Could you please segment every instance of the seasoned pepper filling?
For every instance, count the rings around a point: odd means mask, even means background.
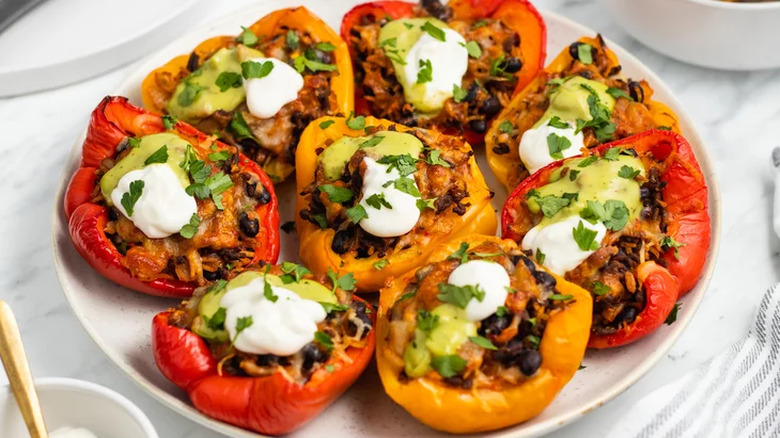
[[[513,164],[508,176],[508,186],[514,187],[536,170],[554,161],[579,154],[582,147],[591,148],[612,140],[624,138],[651,129],[670,129],[670,126],[658,126],[649,106],[653,91],[645,81],[624,80],[620,75],[621,67],[608,56],[604,42],[599,35],[597,46],[579,42],[574,43],[568,48],[573,61],[561,72],[540,71],[539,87],[530,91],[519,104],[513,105],[501,117],[498,127],[487,141],[492,147],[492,153],[504,157]]]
[[[639,156],[631,149],[610,148],[600,156],[592,155],[585,158],[571,160],[551,174],[547,185],[530,191],[519,207],[523,209],[515,223],[509,225],[511,231],[523,236],[522,247],[541,264],[591,292],[594,299],[593,332],[600,334],[613,333],[626,324],[631,324],[646,305],[645,291],[636,276],[637,267],[648,260],[666,266],[662,256],[667,250],[681,246],[670,236],[666,235],[668,220],[662,193],[665,184],[661,178],[665,170],[663,163],[655,160],[650,152]]]
[[[392,20],[383,16],[367,15],[349,31],[350,42],[355,51],[354,62],[356,81],[372,115],[392,120],[408,126],[451,128],[458,130],[469,128],[478,133],[486,132],[488,124],[510,100],[516,84],[514,75],[523,67],[519,35],[501,21],[489,18],[469,20],[453,19],[451,9],[436,0],[424,0],[415,10],[415,18]]]
[[[397,132],[394,125],[385,130],[367,126],[364,137],[344,137],[331,144],[325,144],[319,154],[314,182],[302,191],[308,207],[300,211],[300,217],[322,228],[335,230],[331,249],[338,254],[352,253],[357,258],[377,257],[382,258],[393,252],[415,247],[424,247],[433,236],[446,234],[457,226],[458,216],[464,215],[470,206],[466,176],[471,174],[469,160],[474,153],[463,139],[440,135],[435,145],[426,131],[416,130],[405,133]],[[360,122],[363,118],[347,119],[348,125]],[[443,214],[449,211],[455,216]]]
[[[270,203],[271,195],[255,174],[240,170],[235,148],[217,149],[216,142],[211,150],[205,151],[192,147],[186,140],[171,132],[128,138],[119,145],[119,154],[113,159],[105,159],[98,170],[99,185],[94,194],[94,202],[108,207],[108,220],[104,232],[121,254],[121,262],[135,278],[145,281],[168,279],[205,284],[210,281],[231,277],[231,269],[241,270],[254,261],[258,239],[265,237],[255,208]],[[155,174],[170,175],[170,178],[155,178]]]
[[[201,58],[193,51],[187,64],[188,74],[176,78],[166,71],[157,72],[157,85],[170,95],[165,109],[168,113],[194,125],[203,132],[219,134],[223,140],[238,147],[247,156],[260,164],[274,181],[280,181],[292,173],[297,144],[300,134],[310,121],[322,116],[337,113],[337,96],[331,90],[331,79],[339,74],[335,64],[334,45],[326,41],[319,41],[306,31],[281,26],[269,35],[254,35],[248,28],[226,47]]]
[[[387,344],[396,361],[403,363],[402,379],[423,377],[440,379],[448,384],[464,388],[498,388],[515,385],[536,373],[543,360],[539,349],[549,317],[565,308],[573,297],[558,293],[556,279],[518,249],[507,252],[497,243],[486,242],[472,247],[465,243],[445,260],[420,267],[389,312],[390,327]]]
[[[220,373],[224,375],[260,377],[280,372],[293,381],[304,385],[316,372],[332,373],[342,363],[351,361],[346,352],[348,348],[364,348],[367,344],[366,338],[372,329],[370,310],[362,301],[353,300],[351,294],[355,281],[351,274],[339,277],[331,273],[328,277],[314,278],[308,269],[294,263],[287,262],[260,270],[244,272],[229,282],[221,280],[210,286],[197,289],[191,298],[172,311],[169,321],[171,325],[189,330],[206,340],[214,357],[218,360]]]

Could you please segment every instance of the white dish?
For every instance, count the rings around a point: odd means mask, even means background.
[[[734,3],[717,0],[602,0],[602,3],[624,30],[651,48],[681,61],[715,69],[747,71],[780,67],[780,28],[780,2],[752,3]]]
[[[209,428],[233,437],[256,437],[260,435],[205,417],[193,408],[184,392],[165,379],[157,369],[151,351],[150,328],[152,316],[178,302],[143,295],[116,286],[93,271],[73,249],[61,205],[63,191],[77,164],[82,138],[76,144],[66,165],[53,218],[53,234],[56,266],[59,278],[71,307],[90,335],[109,358],[145,390],[173,410]],[[655,98],[666,103],[679,115],[682,128],[694,148],[710,187],[710,211],[713,229],[710,255],[700,282],[682,301],[683,305],[676,323],[659,329],[656,333],[631,346],[607,351],[588,351],[584,361],[585,369],[579,372],[551,405],[539,416],[523,424],[491,433],[491,437],[529,437],[548,432],[577,419],[623,392],[653,366],[669,349],[691,319],[705,291],[714,266],[720,232],[720,199],[713,165],[690,118],[668,88],[647,67],[615,44],[610,45],[622,62],[626,75],[649,80],[656,91]],[[320,416],[291,436],[297,437],[330,436],[337,430],[340,437],[384,436],[437,436],[442,435],[420,424],[384,394],[375,368],[372,364],[354,386]],[[213,35],[237,33],[241,25],[248,25],[270,11],[291,4],[278,0],[265,0],[252,8],[236,13],[183,37],[150,57],[114,93],[129,97],[132,102],[140,104],[140,83],[147,73],[176,55],[187,52],[204,39]],[[582,35],[595,35],[593,31],[553,13],[543,13],[548,25],[548,51],[550,59]],[[338,30],[342,15],[361,0],[310,0],[301,2]],[[293,219],[295,189],[291,183],[277,189],[282,222]],[[484,151],[476,154],[489,185],[497,191],[493,207],[500,208],[508,195],[493,176],[485,162]],[[279,260],[297,260],[296,236],[282,233],[282,252]]]
[[[168,41],[185,31],[204,9],[205,2],[201,0],[136,0],[129,2],[114,0],[48,0],[27,13],[0,34],[0,98],[58,87],[97,75],[141,57],[158,47],[160,41]]]
[[[159,438],[149,420],[142,411],[126,398],[114,391],[99,385],[85,381],[67,378],[43,378],[34,380],[48,430],[53,431],[62,427],[80,427],[88,429],[100,437],[123,438]],[[9,386],[0,387],[0,436],[9,438],[29,436],[27,430]]]

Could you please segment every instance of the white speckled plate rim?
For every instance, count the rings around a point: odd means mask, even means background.
[[[490,433],[490,437],[515,438],[537,436],[549,432],[577,419],[608,402],[631,386],[655,364],[668,351],[691,320],[705,292],[714,270],[721,235],[721,201],[714,165],[690,117],[666,85],[644,64],[613,42],[608,41],[609,47],[617,54],[627,74],[647,79],[655,90],[657,100],[665,103],[677,113],[684,133],[694,149],[709,186],[709,206],[712,223],[712,238],[710,252],[701,279],[694,289],[681,299],[684,305],[675,324],[662,327],[658,332],[635,344],[615,350],[587,352],[584,363],[604,361],[607,357],[615,367],[652,343],[656,347],[617,379],[609,379],[609,386],[593,396],[578,394],[579,389],[599,372],[603,375],[611,374],[589,367],[578,374],[552,405],[538,417],[522,424]],[[63,194],[71,175],[77,164],[86,129],[74,146],[64,169],[53,212],[53,245],[56,271],[65,295],[74,313],[94,341],[115,364],[143,389],[165,405],[182,415],[210,429],[233,437],[257,437],[261,435],[209,418],[197,411],[187,401],[182,391],[173,392],[162,388],[140,372],[136,365],[104,338],[103,328],[94,324],[81,293],[86,286],[69,278],[69,268],[63,260],[63,251],[70,251],[70,258],[76,252],[60,246],[70,244],[62,207]],[[149,57],[116,91],[139,104],[138,93],[141,79],[151,70],[177,54],[185,53],[201,40],[218,33],[217,29],[238,29],[240,25],[247,25],[273,9],[292,6],[282,0],[266,0],[228,16],[200,29],[195,29]],[[560,49],[581,35],[595,35],[594,31],[554,13],[541,11],[548,25],[548,62],[554,58]],[[296,3],[305,5],[323,17],[334,15],[334,10],[347,12],[349,5],[363,3],[359,0],[310,0]],[[344,421],[329,408],[314,422]],[[339,429],[313,429],[317,424],[310,424],[301,431],[303,435],[310,436],[318,431],[327,435]],[[568,397],[576,397],[584,399],[567,408],[556,408]],[[484,152],[479,151],[480,163],[487,180],[495,182],[484,162]],[[384,430],[384,435],[395,436],[408,435],[408,430]],[[577,36],[559,43],[555,30]],[[437,432],[424,428],[417,428],[415,433],[435,436]],[[411,416],[393,418],[391,426],[399,421],[415,422]],[[499,188],[497,197],[502,203],[507,193]],[[360,430],[350,430],[358,436],[368,432]],[[379,387],[377,397],[385,397]],[[167,305],[175,305],[175,301],[166,301]],[[152,297],[141,297],[150,300],[160,300]]]

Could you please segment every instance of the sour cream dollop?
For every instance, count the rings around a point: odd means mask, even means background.
[[[326,319],[326,311],[318,302],[302,298],[294,292],[283,287],[271,286],[272,294],[277,297],[275,302],[265,296],[264,291],[265,281],[261,278],[256,278],[247,284],[228,290],[221,300],[221,306],[226,309],[225,327],[231,339],[235,339],[235,346],[238,350],[258,355],[269,354],[280,356],[288,356],[297,352],[307,344],[313,341],[317,328],[317,323]],[[239,333],[237,327],[239,318],[252,317],[252,324]]]
[[[534,173],[545,166],[559,159],[550,156],[550,150],[548,144],[548,137],[552,134],[568,139],[571,144],[570,147],[561,151],[563,158],[573,157],[580,154],[581,150],[584,146],[584,136],[581,130],[576,135],[574,127],[568,128],[558,128],[551,126],[545,121],[541,126],[527,130],[523,135],[519,145],[519,155],[529,172]]]
[[[359,225],[367,232],[378,237],[394,237],[404,235],[413,229],[420,217],[420,211],[417,206],[417,198],[395,188],[392,182],[398,179],[400,175],[395,167],[389,170],[389,165],[380,164],[370,157],[364,157],[366,169],[363,177],[362,198],[359,204],[365,209],[368,217],[360,220]],[[378,209],[368,204],[368,199],[374,195],[382,195],[391,207],[382,206]],[[390,183],[388,187],[383,187],[386,183]],[[413,181],[413,176],[409,176]]]
[[[188,224],[193,214],[197,213],[197,205],[194,197],[187,194],[180,180],[171,168],[166,163],[150,164],[142,169],[130,171],[120,178],[115,189],[111,193],[111,199],[114,205],[140,229],[145,235],[151,238],[164,238],[179,232],[184,225]],[[121,202],[123,195],[130,192],[130,184],[138,180],[143,181],[144,185],[140,196],[134,205],[132,216],[128,214]]]
[[[251,78],[243,80],[246,93],[246,100],[249,111],[253,116],[264,119],[272,117],[278,113],[284,105],[297,99],[298,93],[304,86],[303,77],[294,68],[282,61],[274,58],[254,58],[247,60],[259,63],[272,62],[273,68],[267,76],[260,78]]]
[[[545,225],[541,224],[534,227],[524,236],[521,247],[534,253],[539,250],[545,255],[543,265],[558,275],[562,275],[575,268],[595,251],[590,250],[583,251],[574,239],[573,230],[578,227],[579,222],[583,223],[584,227],[597,232],[595,241],[601,243],[606,234],[606,227],[600,222],[593,224],[576,215],[572,215],[560,221]]]
[[[484,260],[471,260],[460,265],[449,274],[448,283],[457,286],[475,285],[485,293],[484,298],[480,301],[473,297],[468,303],[465,309],[467,318],[471,321],[480,321],[495,313],[497,309],[505,303],[510,285],[510,279],[505,269],[497,263]]]
[[[97,436],[88,429],[82,428],[61,427],[48,434],[50,438],[97,438]]]
[[[418,73],[422,68],[420,62],[430,61],[432,81],[421,84],[424,88],[424,96],[418,96],[406,95],[407,101],[423,101],[425,109],[441,108],[446,100],[453,96],[453,85],[460,86],[468,67],[468,52],[465,47],[466,41],[459,33],[451,29],[441,29],[445,36],[445,41],[438,40],[426,32],[422,34],[415,44],[409,50],[405,60],[406,64],[404,68],[406,79],[410,84],[416,84]],[[416,93],[415,87],[405,87],[405,94]]]

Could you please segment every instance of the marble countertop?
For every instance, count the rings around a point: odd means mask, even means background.
[[[717,167],[723,199],[723,236],[715,275],[694,320],[664,359],[628,391],[583,419],[550,435],[554,437],[600,437],[608,426],[643,395],[691,369],[744,336],[765,289],[778,281],[779,245],[770,225],[774,174],[770,158],[771,149],[780,143],[776,133],[780,128],[780,70],[750,73],[733,73],[703,69],[676,62],[639,44],[622,31],[597,2],[590,0],[537,0],[541,7],[558,12],[592,28],[625,47],[662,77],[684,104],[699,127]],[[197,438],[214,437],[215,433],[182,418],[147,395],[113,365],[96,346],[70,311],[55,276],[50,234],[52,206],[63,163],[95,104],[105,95],[111,92],[133,68],[133,64],[75,85],[51,91],[0,100],[0,125],[4,134],[0,144],[3,159],[0,165],[0,235],[5,236],[0,257],[0,299],[7,301],[16,312],[35,376],[70,376],[100,383],[123,393],[148,414],[162,438],[190,437]],[[209,17],[215,17],[249,4],[251,0],[226,2],[210,7]],[[5,376],[0,376],[0,384],[7,383]]]

